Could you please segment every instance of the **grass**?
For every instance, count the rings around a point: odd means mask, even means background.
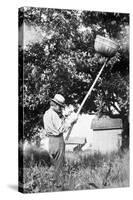
[[[66,152],[66,156],[64,170],[65,179],[64,180],[64,184],[62,188],[57,188],[50,180],[50,172],[47,166],[37,165],[32,165],[24,168],[24,175],[23,179],[24,187],[24,193],[48,192],[61,191],[80,190],[91,189],[102,188],[129,187],[129,151],[107,154],[102,154],[98,152],[91,154],[87,151],[83,152]]]

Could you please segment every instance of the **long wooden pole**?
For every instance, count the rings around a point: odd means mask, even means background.
[[[106,65],[106,64],[108,60],[108,59],[107,57],[102,67],[99,72],[92,85],[84,98],[77,112],[77,117],[78,117],[80,112],[88,97],[91,93],[95,85],[103,70]],[[65,139],[65,141],[68,141],[70,135],[73,127],[75,125],[73,124],[70,128]]]

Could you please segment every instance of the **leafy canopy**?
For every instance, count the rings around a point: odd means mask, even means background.
[[[19,28],[23,25],[29,27],[40,28],[41,41],[33,41],[26,46],[19,46],[19,55],[20,59],[19,66],[21,71],[23,66],[23,70],[24,80],[20,80],[21,84],[20,91],[24,91],[24,95],[20,95],[21,106],[24,106],[24,126],[25,128],[24,137],[29,138],[35,134],[36,128],[42,126],[42,116],[49,105],[49,100],[57,93],[64,95],[67,104],[72,104],[76,107],[80,104],[90,87],[103,64],[105,58],[102,56],[97,54],[94,49],[94,41],[97,34],[112,38],[119,44],[119,48],[118,52],[114,57],[110,59],[104,71],[98,81],[91,95],[88,99],[81,112],[96,112],[100,114],[107,114],[114,117],[114,110],[120,117],[127,116],[128,118],[129,106],[129,44],[128,40],[129,36],[129,15],[127,14],[100,12],[96,12],[72,10],[37,8],[23,8],[19,10]]]

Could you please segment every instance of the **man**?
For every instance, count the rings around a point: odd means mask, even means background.
[[[60,175],[61,173],[61,171],[63,175],[63,167],[65,152],[65,144],[63,134],[64,133],[69,130],[69,129],[77,120],[77,115],[73,116],[74,117],[70,120],[69,121],[65,119],[64,118],[62,114],[63,109],[65,106],[65,100],[63,96],[59,94],[56,94],[52,100],[51,98],[50,107],[45,113],[43,117],[44,127],[45,131],[45,135],[48,139],[48,151],[50,155],[54,169],[54,176],[53,180],[58,184],[60,185],[59,181],[61,181]]]

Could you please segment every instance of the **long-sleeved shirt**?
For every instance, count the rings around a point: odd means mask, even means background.
[[[43,117],[44,127],[45,131],[47,136],[57,136],[67,131],[70,126],[70,124],[65,121],[65,119],[60,118],[58,114],[51,108],[50,109],[46,111]]]

